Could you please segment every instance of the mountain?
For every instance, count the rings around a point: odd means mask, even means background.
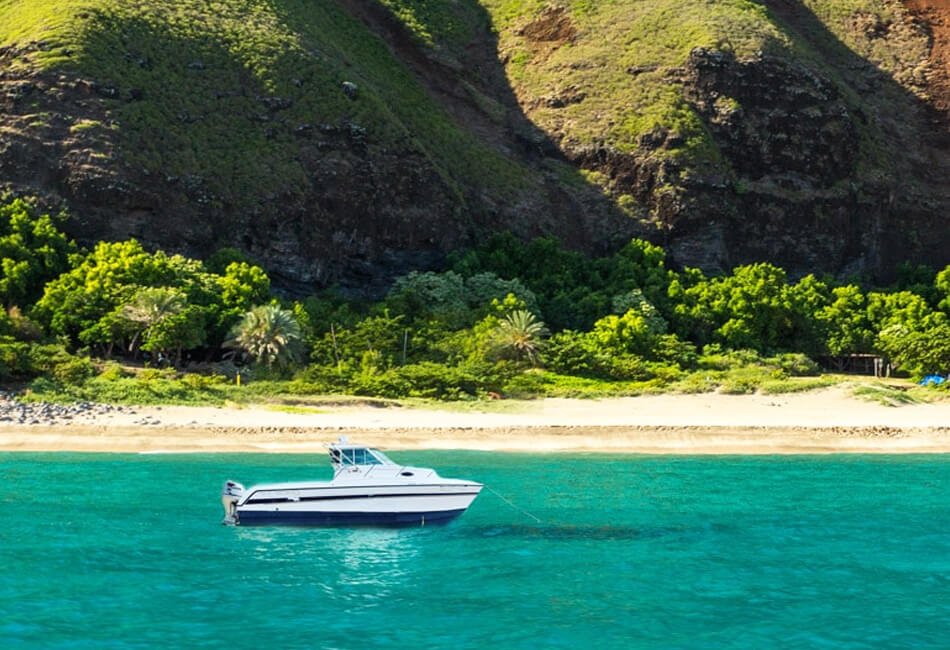
[[[447,252],[502,229],[526,238],[548,234],[588,254],[605,254],[636,235],[665,246],[673,263],[715,271],[754,261],[771,261],[797,274],[824,272],[886,280],[901,262],[950,264],[950,229],[942,224],[949,211],[950,6],[941,0],[562,0],[139,0],[0,0],[0,188],[71,208],[70,234],[85,242],[136,237],[147,246],[203,257],[222,247],[238,247],[263,264],[280,287],[300,293],[335,284],[352,293],[379,294],[395,276],[412,269],[437,268]]]

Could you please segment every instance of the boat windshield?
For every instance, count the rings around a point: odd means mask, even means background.
[[[376,449],[361,447],[352,447],[346,448],[332,447],[329,452],[333,463],[345,466],[394,464],[383,453]]]

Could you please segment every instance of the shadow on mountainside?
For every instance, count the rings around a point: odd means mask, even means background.
[[[942,267],[950,261],[950,231],[942,222],[948,206],[948,124],[934,108],[840,40],[799,0],[756,0],[791,38],[791,48],[775,42],[756,58],[738,61],[727,52],[693,51],[682,79],[685,98],[698,111],[737,178],[728,201],[736,212],[719,214],[714,220],[726,225],[723,236],[731,265],[767,260],[784,267],[794,275],[821,271],[888,282],[897,264],[910,260]],[[900,24],[880,24],[875,17],[854,12],[850,24],[860,38],[896,38],[923,27],[908,19]],[[730,101],[736,108],[722,109]],[[700,212],[697,219],[711,217]]]
[[[378,296],[398,274],[438,267],[445,252],[476,243],[487,231],[510,230],[524,237],[554,235],[575,249],[602,253],[636,235],[638,226],[564,160],[556,146],[524,117],[505,79],[485,10],[472,1],[464,4],[486,28],[468,43],[457,62],[443,60],[420,44],[378,2],[353,0],[317,5],[299,0],[268,0],[285,41],[254,44],[264,54],[256,61],[217,22],[184,31],[143,14],[101,10],[84,36],[87,46],[65,67],[50,71],[30,69],[4,74],[4,84],[30,85],[29,98],[0,97],[0,119],[16,123],[22,142],[16,147],[0,147],[0,170],[9,188],[69,200],[75,214],[70,233],[84,240],[138,238],[148,246],[204,257],[223,245],[241,248],[264,265],[280,289],[303,294],[335,283],[349,293]],[[39,45],[31,44],[10,53],[21,60]]]

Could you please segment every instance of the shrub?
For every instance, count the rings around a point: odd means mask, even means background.
[[[50,372],[52,378],[61,383],[69,385],[78,385],[96,374],[96,368],[90,359],[83,357],[69,357],[57,360],[53,365]]]
[[[103,366],[100,372],[100,377],[103,381],[107,381],[111,382],[116,381],[124,377],[130,376],[130,373],[123,369],[119,363],[114,361],[108,361]]]
[[[600,376],[617,380],[643,381],[653,378],[652,366],[641,357],[634,355],[617,355],[615,356],[606,356],[599,359],[599,365],[602,370]]]
[[[19,378],[25,378],[34,374],[31,354],[30,345],[25,343],[8,341],[0,344],[0,380],[7,380]]]
[[[353,372],[346,366],[312,364],[297,374],[294,382],[314,389],[310,392],[318,393],[323,392],[343,392],[348,384]]]
[[[819,389],[834,385],[834,380],[823,378],[810,378],[803,380],[795,380],[791,379],[766,381],[760,385],[759,390],[764,394],[781,394],[803,392]]]
[[[34,321],[22,313],[18,307],[14,306],[9,309],[6,315],[9,325],[9,332],[17,339],[23,341],[38,341],[42,336],[42,328]]]
[[[519,374],[512,378],[505,384],[503,392],[509,397],[519,399],[534,398],[545,394],[546,388],[552,384],[551,380],[545,373],[533,371],[529,371]]]
[[[545,343],[543,350],[544,366],[557,373],[572,375],[588,376],[596,374],[599,364],[596,353],[593,348],[588,342],[588,338],[585,334],[572,330],[565,330],[550,337]]]
[[[396,368],[394,371],[407,386],[409,396],[436,399],[450,399],[455,400],[467,397],[476,397],[483,389],[484,383],[481,378],[462,367],[451,367],[429,362],[422,362]]]
[[[768,359],[765,362],[776,366],[786,373],[791,376],[813,376],[820,373],[820,368],[814,361],[804,354],[798,353],[784,353]]]
[[[658,360],[670,363],[674,363],[683,368],[691,368],[696,366],[698,361],[698,356],[695,345],[688,341],[681,340],[675,335],[670,334],[659,337],[653,351],[653,357]]]
[[[658,362],[651,362],[643,365],[644,372],[648,374],[650,378],[654,379],[663,384],[670,384],[683,378],[686,374],[678,365],[672,364],[666,364]]]
[[[206,390],[213,387],[223,385],[227,380],[226,376],[217,374],[205,375],[194,373],[187,373],[181,377],[180,381],[186,387],[195,391]]]
[[[727,373],[720,387],[720,392],[728,394],[747,394],[756,392],[759,386],[768,381],[782,378],[780,371],[777,377],[775,372],[768,369],[756,366],[749,366],[736,368]]]
[[[753,350],[724,350],[718,344],[706,345],[697,361],[698,368],[706,370],[727,370],[744,367],[760,361],[760,356]]]
[[[44,345],[34,344],[29,347],[30,367],[30,374],[34,376],[50,372],[55,364],[64,361],[70,357],[64,346],[57,344],[48,344]]]
[[[379,374],[361,373],[354,375],[349,384],[349,391],[357,395],[396,398],[408,397],[410,392],[408,384],[400,378],[397,374],[390,370]]]
[[[41,345],[8,340],[0,343],[0,380],[28,379],[42,375],[48,375],[52,378],[63,383],[78,383],[96,374],[96,368],[88,358],[71,356],[62,345],[56,344]]]

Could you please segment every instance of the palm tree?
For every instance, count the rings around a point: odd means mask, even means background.
[[[533,365],[537,365],[539,359],[541,340],[548,332],[546,325],[528,310],[515,310],[503,318],[496,329],[497,343],[503,354],[511,354],[517,359],[526,359]]]
[[[224,343],[225,347],[243,351],[255,361],[268,367],[275,365],[279,368],[283,368],[299,359],[299,344],[302,338],[302,332],[292,312],[273,305],[263,305],[254,308],[245,314],[241,321],[232,328],[229,340]]]
[[[119,312],[119,316],[124,319],[139,324],[140,328],[133,338],[128,349],[134,350],[139,337],[167,317],[180,313],[187,306],[187,300],[184,294],[176,289],[165,287],[150,287],[141,289],[136,293],[131,302],[124,305]]]

